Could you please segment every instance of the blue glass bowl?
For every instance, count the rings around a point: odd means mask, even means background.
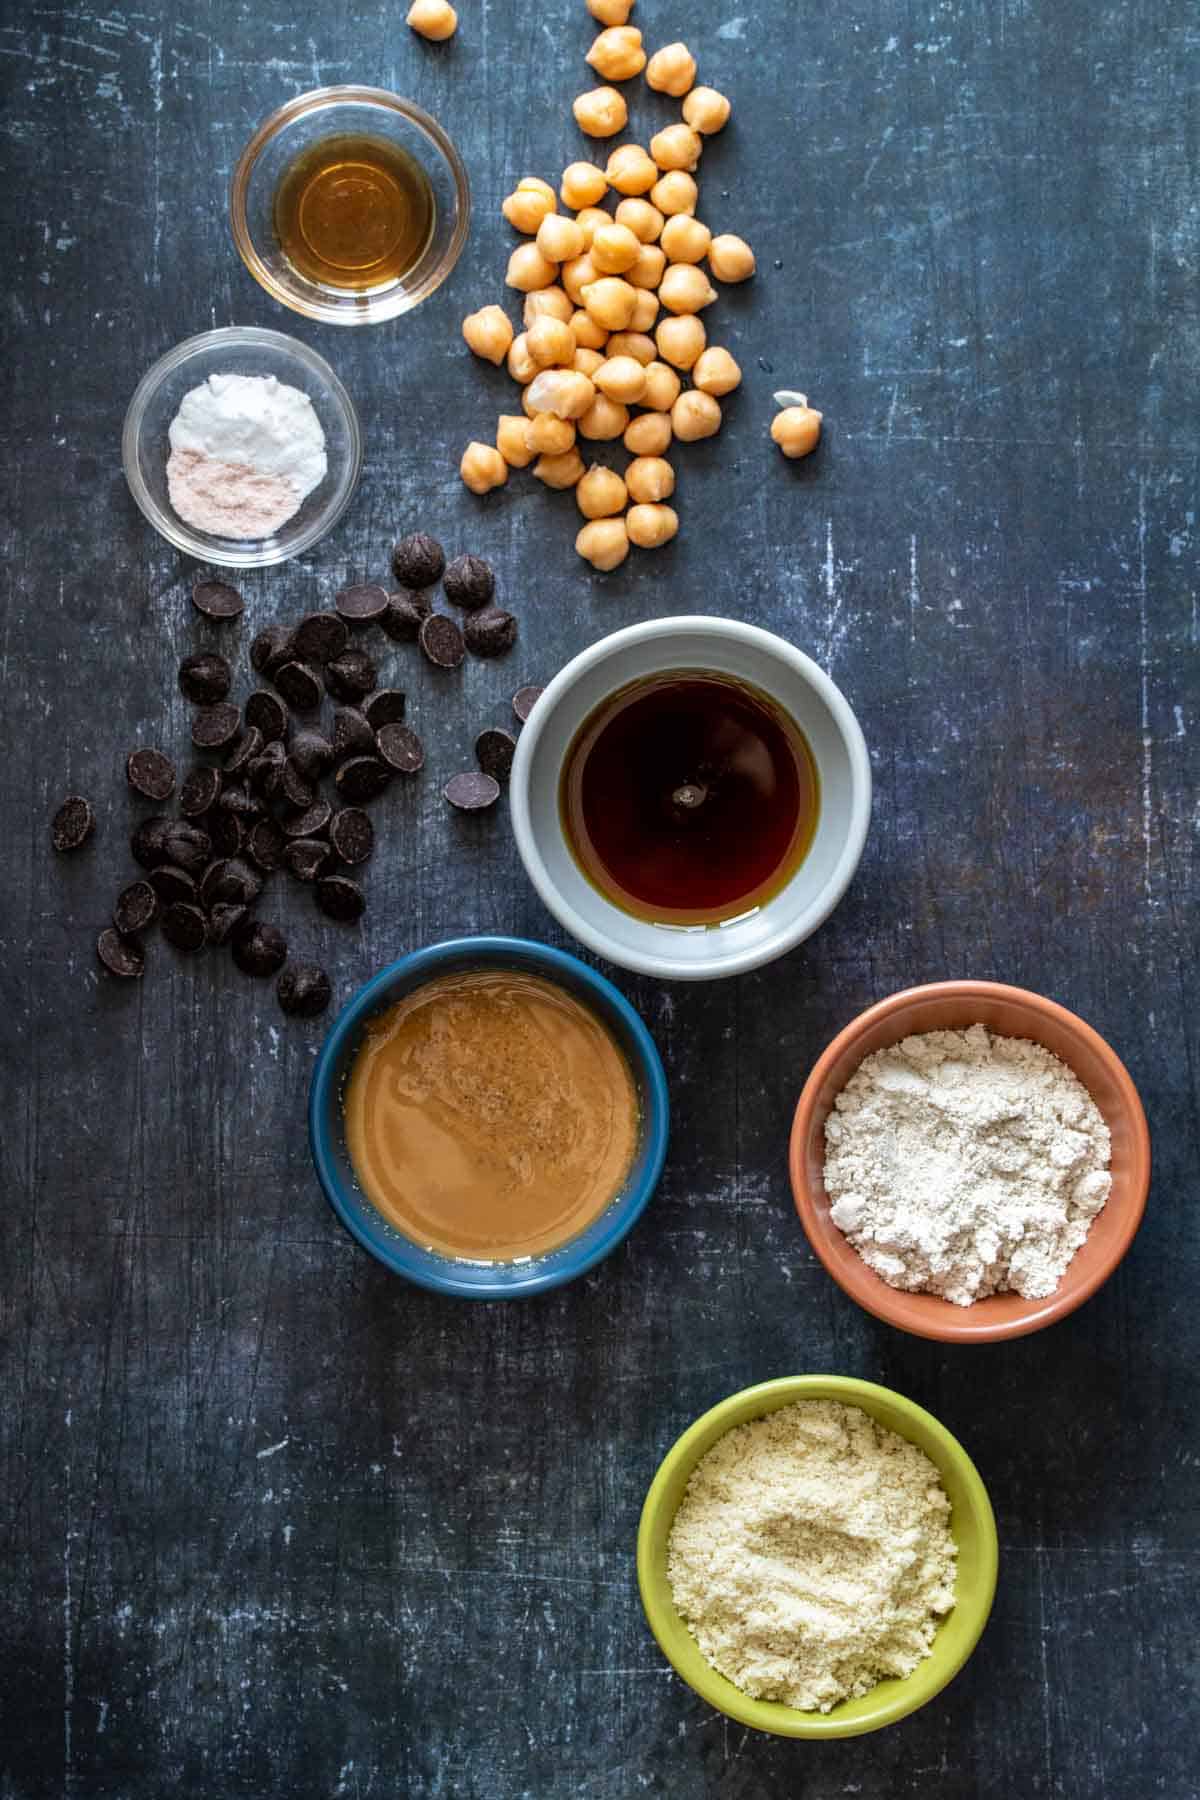
[[[668,1141],[669,1103],[661,1060],[646,1027],[629,1003],[611,983],[569,953],[532,941],[504,936],[456,939],[414,952],[385,967],[346,1004],[329,1031],[315,1067],[309,1098],[309,1138],[316,1171],[327,1198],[347,1229],[386,1267],[420,1285],[442,1293],[477,1299],[525,1298],[573,1280],[604,1258],[622,1241],[644,1209],[660,1177]],[[489,966],[513,969],[546,979],[567,991],[601,1018],[625,1054],[638,1090],[642,1119],[639,1149],[623,1189],[603,1214],[584,1231],[555,1251],[518,1263],[478,1263],[452,1258],[422,1247],[392,1227],[361,1191],[346,1149],[342,1100],[344,1085],[369,1020],[414,989],[438,977]]]

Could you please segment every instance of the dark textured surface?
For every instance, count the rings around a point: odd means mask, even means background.
[[[397,8],[213,1],[193,8],[9,7],[1,34],[7,184],[1,930],[4,1407],[0,1408],[0,1792],[6,1800],[306,1795],[471,1800],[983,1795],[1070,1799],[1199,1794],[1197,1666],[1196,807],[1196,16],[1184,0],[754,8],[639,0],[650,43],[685,36],[736,115],[704,160],[701,215],[754,241],[761,273],[707,315],[747,371],[720,439],[678,451],[680,539],[599,581],[573,555],[574,507],[521,476],[481,504],[458,484],[459,449],[514,404],[504,375],[467,358],[457,322],[500,292],[507,187],[585,153],[568,119],[592,29],[579,0],[463,0],[459,39],[439,48],[412,39]],[[190,649],[236,645],[385,568],[392,536],[419,527],[493,560],[523,635],[508,658],[441,675],[404,645],[382,658],[430,752],[424,774],[383,797],[362,926],[323,921],[304,889],[269,902],[298,956],[327,962],[339,996],[393,954],[451,933],[504,928],[561,941],[521,876],[504,815],[456,817],[440,790],[514,691],[617,624],[682,608],[729,612],[781,630],[827,665],[860,712],[878,777],[874,824],[860,876],[829,925],[779,967],[708,989],[620,979],[658,1037],[673,1085],[675,1138],[661,1191],[625,1248],[578,1286],[521,1306],[449,1304],[388,1277],[345,1237],[314,1185],[302,1131],[305,1087],[322,1024],[290,1020],[222,954],[184,960],[151,938],[144,982],[116,985],[95,966],[94,937],[131,868],[123,755],[139,740],[184,757],[187,713],[173,671]],[[876,1377],[928,1405],[974,1453],[999,1513],[1003,1562],[994,1619],[968,1670],[924,1712],[878,1737],[812,1748],[747,1735],[708,1711],[665,1667],[641,1620],[631,1556],[640,1501],[661,1451],[699,1410],[748,1381],[808,1369]],[[1118,1276],[1080,1313],[1040,1337],[970,1354],[902,1337],[859,1313],[813,1262],[789,1202],[783,1149],[792,1103],[815,1053],[865,1003],[918,979],[969,973],[1026,983],[1073,1005],[1119,1047],[1146,1099],[1158,1162],[1147,1222]],[[291,329],[331,357],[359,405],[369,446],[363,487],[340,529],[302,564],[244,579],[245,618],[210,626],[189,605],[191,568],[154,537],[128,499],[117,456],[123,406],[145,366],[184,334],[234,320]],[[295,91],[350,78],[408,91],[441,117],[465,150],[478,206],[469,252],[446,289],[412,318],[363,334],[313,328],[270,306],[234,258],[224,208],[231,162],[259,116]],[[803,386],[828,415],[821,453],[789,467],[766,440],[773,387]],[[66,791],[92,797],[100,828],[82,855],[54,859],[48,820]],[[672,112],[639,91],[638,136]]]

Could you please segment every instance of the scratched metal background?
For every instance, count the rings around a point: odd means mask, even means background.
[[[466,0],[452,46],[415,42],[395,5],[221,0],[165,7],[8,2],[0,31],[5,159],[2,993],[4,1077],[0,1452],[0,1797],[153,1800],[158,1796],[410,1796],[422,1800],[990,1797],[1198,1795],[1196,881],[1197,16],[1186,0],[873,0],[840,7],[640,0],[637,17],[653,43],[685,35],[736,114],[704,159],[702,216],[752,238],[761,272],[707,315],[747,372],[719,440],[679,451],[681,538],[601,581],[573,556],[573,506],[522,478],[481,504],[458,485],[460,445],[490,430],[507,382],[466,356],[457,321],[501,290],[501,196],[521,173],[553,174],[584,149],[568,120],[591,30],[580,0]],[[388,957],[447,934],[504,928],[561,941],[522,878],[505,818],[454,819],[438,796],[480,725],[505,718],[509,694],[614,626],[688,607],[761,621],[813,652],[848,692],[872,744],[878,799],[862,872],[831,923],[780,967],[708,989],[623,980],[663,1048],[675,1100],[674,1145],[660,1194],[623,1251],[577,1286],[524,1306],[448,1304],[387,1277],[342,1234],[312,1181],[301,1120],[319,1026],[292,1025],[222,957],[188,963],[154,941],[140,987],[101,980],[92,940],[129,868],[122,756],[137,741],[183,749],[178,656],[325,600],[344,579],[379,574],[393,534],[418,525],[494,558],[523,634],[508,662],[440,677],[397,649],[390,664],[431,747],[424,781],[389,798],[362,929],[338,930],[293,889],[269,904],[298,944],[327,959],[342,994]],[[745,1382],[797,1370],[842,1370],[888,1382],[927,1405],[970,1446],[995,1497],[1004,1551],[994,1619],[969,1669],[922,1714],[875,1738],[806,1749],[728,1728],[667,1671],[641,1620],[632,1565],[638,1506],[660,1453],[695,1413]],[[968,1354],[908,1339],[862,1316],[814,1264],[789,1203],[783,1153],[792,1102],[817,1050],[863,1005],[909,982],[956,973],[1001,977],[1052,993],[1114,1041],[1145,1094],[1158,1160],[1148,1221],[1118,1277],[1081,1314],[1034,1340]],[[301,564],[247,579],[243,628],[206,631],[186,599],[193,570],[152,536],[125,493],[117,452],[124,403],[148,363],[186,333],[233,320],[292,329],[333,359],[361,408],[369,451],[362,491],[339,531]],[[469,161],[478,208],[469,251],[448,287],[413,318],[364,334],[313,328],[271,307],[238,264],[226,229],[225,183],[253,123],[288,94],[350,78],[409,92],[444,119]],[[792,468],[767,443],[771,390],[803,385],[828,416],[821,454]],[[84,856],[54,860],[47,819],[68,789],[94,797],[101,830]],[[637,136],[672,111],[640,90]]]

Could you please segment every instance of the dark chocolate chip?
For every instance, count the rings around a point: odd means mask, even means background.
[[[283,741],[275,738],[265,745],[262,753],[249,764],[246,772],[250,790],[266,802],[273,799],[280,789],[283,767],[288,755]]]
[[[273,675],[276,669],[293,659],[292,633],[290,628],[280,624],[271,624],[260,631],[252,641],[249,654],[252,667],[259,674]]]
[[[192,769],[181,786],[179,798],[179,811],[186,818],[200,817],[211,809],[219,798],[222,787],[222,776],[219,769],[208,765]]]
[[[205,888],[208,882],[202,883],[201,897],[207,905],[214,905],[219,901],[252,906],[261,893],[263,885],[262,875],[239,856],[224,860],[207,893]]]
[[[534,705],[544,690],[540,686],[528,685],[517,690],[513,697],[512,705],[515,716],[522,723],[527,721]]]
[[[365,909],[365,897],[361,888],[356,882],[346,876],[334,875],[322,878],[316,883],[315,895],[318,906],[330,917],[340,922],[353,922],[361,916]]]
[[[156,815],[142,821],[132,834],[130,841],[132,855],[139,865],[146,869],[151,869],[168,860],[168,835],[177,823],[166,815]]]
[[[184,870],[188,874],[198,877],[203,871],[211,853],[211,841],[208,832],[183,822],[171,822],[165,834],[165,860]]]
[[[144,969],[144,954],[142,946],[135,938],[123,936],[115,927],[108,927],[100,933],[97,942],[97,953],[102,964],[113,975],[125,978],[141,977]]]
[[[332,853],[329,844],[314,838],[301,838],[288,843],[284,853],[284,863],[291,874],[299,880],[306,882],[315,881],[329,863]]]
[[[493,776],[482,772],[470,771],[453,776],[443,790],[445,799],[457,809],[467,811],[479,811],[491,807],[499,797],[501,789]]]
[[[195,904],[197,896],[197,883],[193,876],[170,863],[163,863],[150,872],[147,885],[151,887],[160,906],[164,908],[177,903]]]
[[[255,977],[265,977],[277,973],[286,961],[287,946],[285,937],[276,926],[257,920],[251,920],[244,923],[233,937],[233,960],[241,971]]]
[[[200,748],[217,750],[231,744],[240,731],[241,717],[237,706],[226,700],[199,709],[193,717],[191,731],[192,741]]]
[[[391,565],[397,580],[409,589],[424,589],[434,586],[442,576],[446,563],[444,551],[439,542],[427,534],[418,532],[402,538],[393,547]]]
[[[281,861],[285,840],[282,829],[275,819],[262,819],[251,827],[246,843],[246,853],[259,868],[268,872],[277,868]]]
[[[348,704],[355,704],[375,689],[378,679],[378,669],[372,658],[360,649],[351,648],[328,664],[325,672],[327,689],[332,696]]]
[[[375,837],[374,828],[368,814],[357,808],[344,808],[334,813],[330,822],[328,835],[334,851],[341,861],[349,865],[357,865],[367,860],[373,852]]]
[[[403,691],[391,688],[375,690],[363,703],[362,712],[373,731],[377,731],[385,725],[402,722],[406,712],[406,697]]]
[[[317,797],[311,806],[295,817],[282,823],[284,833],[287,838],[319,837],[327,830],[332,814],[332,809],[329,802],[321,797]]]
[[[280,782],[280,796],[290,806],[298,810],[304,810],[313,803],[315,796],[315,786],[304,778],[293,759],[289,756],[283,765]]]
[[[208,706],[225,699],[230,689],[232,678],[230,666],[225,657],[213,652],[203,651],[187,656],[180,664],[178,676],[180,689],[188,700],[197,705]]]
[[[381,620],[385,632],[395,642],[411,641],[417,638],[423,620],[430,615],[432,607],[427,595],[416,591],[403,590],[390,594],[388,608]]]
[[[348,643],[348,630],[344,620],[335,613],[315,612],[305,616],[294,629],[294,655],[299,660],[311,663],[324,664],[341,655]]]
[[[129,786],[147,798],[157,801],[165,800],[174,790],[176,775],[174,765],[161,751],[153,748],[145,748],[130,752],[126,762],[126,773]]]
[[[212,579],[201,579],[194,583],[192,590],[192,602],[199,612],[214,620],[225,620],[237,617],[244,611],[244,601],[237,589],[225,582]]]
[[[237,856],[242,849],[247,828],[243,819],[233,812],[218,807],[207,817],[207,826],[210,835],[212,852],[215,857],[225,859]]]
[[[375,749],[374,734],[363,713],[352,707],[340,707],[334,713],[332,748],[334,760],[341,762],[354,755],[373,754]]]
[[[310,963],[292,963],[281,972],[276,989],[281,1011],[291,1016],[310,1018],[318,1016],[326,1010],[333,995],[328,975],[317,965]]]
[[[425,755],[421,740],[411,728],[401,724],[389,724],[382,727],[377,734],[376,740],[379,756],[392,768],[402,773],[413,774],[424,765]]]
[[[288,747],[288,753],[293,766],[302,778],[309,782],[316,782],[331,767],[335,754],[335,748],[321,732],[310,728],[302,728],[293,734]]]
[[[473,555],[463,554],[453,559],[444,570],[443,585],[447,598],[452,604],[467,610],[479,609],[489,604],[494,594],[494,574],[490,565],[483,559]]]
[[[159,902],[157,893],[148,881],[136,880],[124,888],[118,897],[114,908],[113,919],[116,930],[123,936],[142,931],[152,924],[157,915]]]
[[[250,762],[260,754],[264,743],[263,733],[256,727],[249,724],[242,732],[225,758],[224,767],[227,774],[233,775],[245,770]]]
[[[210,912],[220,897],[218,890],[219,886],[230,859],[220,858],[211,862],[204,871],[199,884],[199,898],[202,905]]]
[[[176,948],[189,953],[201,950],[207,941],[207,924],[204,913],[199,906],[184,902],[168,905],[162,913],[161,922],[162,935]]]
[[[68,796],[57,810],[53,818],[51,835],[53,848],[61,853],[79,849],[91,835],[95,826],[95,817],[89,802],[81,796]]]
[[[224,789],[215,810],[218,815],[222,813],[231,814],[244,821],[254,819],[261,815],[263,808],[260,802],[245,785],[235,782]]]
[[[437,667],[449,669],[461,665],[465,655],[463,635],[456,623],[446,615],[432,614],[422,622],[419,634],[420,647],[429,661]]]
[[[506,653],[517,640],[517,620],[510,612],[489,605],[482,610],[468,616],[464,626],[464,637],[467,648],[478,657],[493,657]]]
[[[246,725],[258,729],[264,742],[285,738],[288,726],[287,712],[283,704],[277,696],[264,689],[253,691],[246,701],[243,710]]]
[[[225,945],[250,916],[247,906],[226,902],[217,902],[208,913],[208,931],[209,941],[215,945]]]
[[[365,583],[350,586],[338,592],[335,598],[335,607],[343,619],[356,622],[363,622],[377,619],[386,611],[389,601],[388,591],[379,584]]]
[[[315,669],[303,662],[292,660],[280,666],[272,675],[280,694],[294,712],[305,713],[314,711],[319,707],[322,693],[322,683]]]
[[[498,728],[489,728],[480,733],[476,740],[475,747],[476,756],[481,770],[502,783],[510,773],[517,740],[508,732]]]
[[[382,792],[392,778],[392,770],[376,757],[361,756],[349,759],[338,768],[335,778],[335,785],[341,798],[356,802],[369,800]]]

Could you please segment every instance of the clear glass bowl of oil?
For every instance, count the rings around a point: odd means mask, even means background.
[[[434,119],[411,101],[379,89],[338,85],[294,97],[262,123],[245,148],[234,171],[230,200],[232,229],[239,254],[257,281],[275,299],[309,318],[342,325],[372,324],[402,315],[431,294],[451,272],[467,240],[471,196],[466,169],[451,140]]]

